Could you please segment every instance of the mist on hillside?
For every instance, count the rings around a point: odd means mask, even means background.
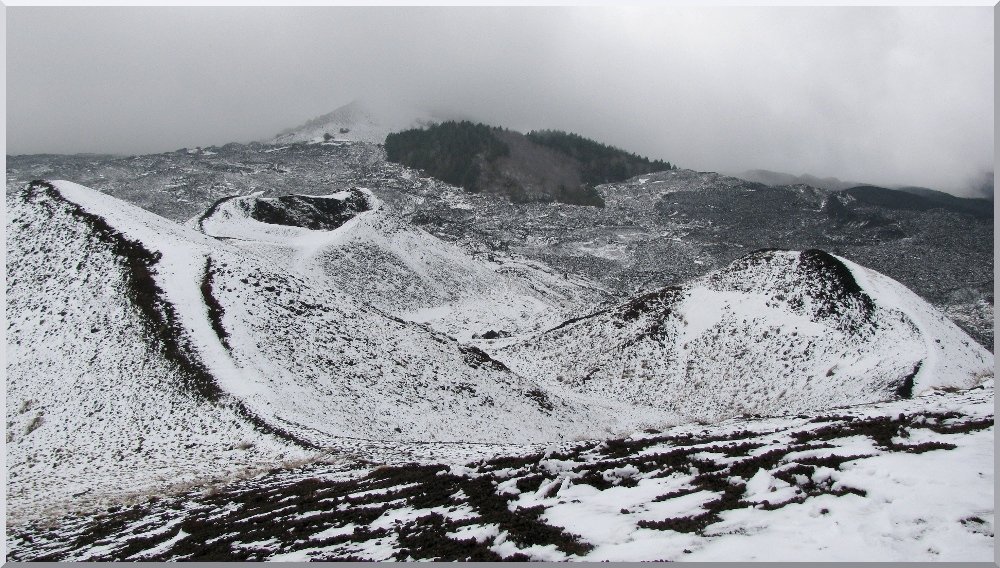
[[[993,32],[990,8],[703,8],[699,7],[567,8],[18,8],[8,10],[8,153],[151,153],[193,146],[271,139],[275,134],[360,98],[398,116],[412,109],[520,130],[561,129],[692,169],[731,172],[760,169],[886,185],[923,186],[976,197],[992,191],[993,150]]]

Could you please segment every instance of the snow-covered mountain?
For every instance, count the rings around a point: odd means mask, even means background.
[[[313,144],[233,144],[191,151],[123,157],[38,155],[8,157],[8,193],[16,192],[33,179],[71,179],[176,221],[185,221],[203,212],[220,198],[263,191],[267,198],[293,194],[327,195],[360,187],[370,188],[387,209],[438,237],[475,252],[500,248],[567,273],[597,281],[620,300],[689,280],[725,266],[750,251],[762,248],[823,249],[895,278],[942,311],[982,345],[993,350],[993,221],[941,202],[936,205],[885,199],[870,192],[833,192],[803,185],[772,187],[710,172],[679,170],[649,174],[596,188],[607,205],[603,208],[546,203],[514,203],[496,196],[470,193],[388,161],[382,146],[369,143],[338,142]]]
[[[606,296],[595,283],[556,271],[540,263],[498,252],[474,254],[425,232],[384,207],[381,201],[366,189],[355,189],[323,197],[291,196],[274,199],[257,195],[223,199],[189,224],[248,251],[266,254],[290,270],[302,273],[405,320],[429,324],[433,328],[463,340],[489,333],[517,334],[547,329],[601,301]],[[317,215],[324,219],[344,218],[336,227],[309,222]],[[296,208],[294,200],[323,204],[324,211],[317,210],[316,205]],[[336,207],[354,215],[334,213]]]
[[[916,531],[921,520],[903,498],[907,487],[932,488],[949,451],[971,468],[962,488],[918,498],[934,508],[933,525],[952,537],[928,542],[949,558],[981,558],[993,510],[975,502],[992,483],[982,470],[990,464],[993,356],[917,295],[882,274],[822,251],[757,251],[694,280],[610,304],[604,288],[584,276],[497,248],[483,250],[449,241],[408,221],[422,211],[464,216],[469,224],[486,198],[431,184],[413,192],[355,187],[313,195],[247,195],[222,198],[183,225],[72,182],[36,182],[8,195],[7,501],[17,558],[315,558],[584,559],[739,558],[721,534],[761,535],[760,544],[781,536],[781,527],[828,527],[827,512],[854,532],[882,530],[867,550],[880,550],[903,533],[862,522],[886,503]],[[707,179],[684,171],[630,183],[608,200],[610,208],[653,198],[644,185],[657,185],[682,213],[684,178]],[[551,236],[584,229],[571,206],[555,204],[536,219]],[[27,520],[112,506],[110,511],[59,520],[57,531]],[[615,259],[619,244],[588,235],[592,251]],[[871,479],[883,469],[918,473],[886,485]],[[800,198],[819,205],[824,195],[801,187]],[[913,559],[917,547],[904,547],[884,557]],[[150,492],[180,495],[163,501],[142,502]],[[801,549],[822,559],[822,542]],[[680,232],[659,235],[672,247]],[[529,234],[531,247],[553,246]],[[720,421],[707,430],[690,422]],[[746,415],[785,417],[751,421]],[[635,228],[620,225],[622,240]]]
[[[795,412],[908,397],[934,387],[968,388],[993,372],[993,356],[932,307],[896,281],[820,250],[799,251],[764,251],[753,253],[687,285],[662,289],[609,309],[569,321],[530,339],[495,350],[494,355],[519,372],[604,397],[668,409],[697,419],[716,420],[737,415],[771,415],[779,411]]]
[[[657,411],[632,412],[624,405],[551,390],[515,374],[474,347],[466,347],[441,334],[390,316],[336,286],[325,286],[266,255],[255,254],[87,188],[68,182],[36,182],[8,199],[8,242],[7,461],[10,473],[9,511],[15,515],[38,509],[40,498],[53,504],[75,495],[95,499],[162,486],[165,481],[225,475],[227,471],[303,458],[334,448],[346,437],[425,441],[526,442],[599,435],[608,428],[639,426],[629,416],[656,421]]]
[[[349,141],[382,144],[388,134],[408,129],[423,127],[443,120],[430,113],[394,104],[382,104],[364,100],[356,100],[329,113],[319,116],[275,136],[271,143],[279,144],[332,141]]]
[[[205,309],[199,297],[198,274],[204,272],[206,262],[189,273],[177,261],[170,231],[152,232],[168,223],[150,226],[146,235],[124,234],[109,219],[94,212],[113,200],[70,184],[34,184],[7,204],[7,298],[8,329],[6,383],[8,494],[8,519],[42,515],[50,504],[61,510],[70,496],[82,507],[92,505],[92,500],[174,485],[206,476],[227,476],[260,462],[278,463],[303,458],[306,451],[271,428],[256,428],[257,417],[244,404],[216,403],[221,393],[204,360],[188,356],[194,349],[211,349],[213,345],[192,345],[197,335],[184,332],[192,309]],[[155,217],[132,206],[103,207],[120,216],[137,215],[139,222]],[[191,285],[174,289],[168,281],[180,279]],[[207,251],[212,244],[203,239],[199,244]],[[150,249],[140,239],[157,243]]]

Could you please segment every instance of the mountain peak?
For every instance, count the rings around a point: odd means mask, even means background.
[[[283,131],[273,138],[272,142],[276,144],[334,141],[366,142],[381,144],[389,133],[425,126],[443,120],[427,111],[397,103],[364,98],[354,100],[330,112],[314,118],[296,127]]]

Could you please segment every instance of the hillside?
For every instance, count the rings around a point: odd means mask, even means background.
[[[389,135],[386,139],[386,154],[390,161],[426,171],[429,175],[476,193],[501,194],[516,202],[551,201],[580,205],[604,206],[604,201],[594,188],[598,184],[624,180],[639,174],[671,169],[671,164],[661,161],[654,161],[571,134],[557,131],[532,132],[527,135],[499,128],[464,121],[443,123],[418,130],[409,130]]]
[[[386,315],[363,300],[255,254],[70,182],[37,182],[8,198],[8,329],[7,378],[9,522],[51,507],[82,506],[195,479],[216,478],[336,451],[348,438],[495,443],[550,441],[670,418],[652,409],[641,412],[546,387],[515,374],[480,351],[427,328]]]
[[[617,182],[648,173],[674,169],[670,163],[660,160],[650,160],[644,157],[570,133],[554,130],[529,131],[527,138],[533,142],[553,149],[572,158],[581,164],[581,176],[584,182],[594,186],[613,182]]]
[[[627,402],[665,408],[694,419],[713,421],[739,415],[770,415],[910,397],[935,387],[969,388],[992,373],[994,357],[915,294],[885,276],[817,250],[803,251],[762,251],[748,255],[722,269],[683,286],[666,288],[584,317],[573,319],[532,338],[492,350],[495,356],[516,371],[570,386],[578,391]]]
[[[866,523],[876,508],[948,537],[923,541],[944,558],[980,558],[993,518],[982,508],[984,453],[992,445],[992,356],[915,294],[883,275],[822,251],[758,251],[688,283],[609,304],[591,282],[501,250],[479,256],[407,223],[398,213],[418,202],[411,196],[355,188],[321,195],[229,196],[181,225],[75,183],[38,181],[8,196],[8,522],[12,557],[23,559],[589,559],[719,558],[730,548],[719,530],[776,539],[768,514],[791,515],[793,526],[829,527],[830,519],[872,533],[883,558],[913,558],[915,547],[895,546],[901,532]],[[911,489],[939,487],[934,473],[956,459],[972,468],[961,486],[946,494],[920,495],[936,516],[913,513]],[[466,212],[478,196],[430,185],[427,192]],[[805,539],[801,553],[825,555],[823,543]],[[893,482],[873,482],[871,471],[893,471]]]
[[[833,191],[845,189],[861,185],[859,182],[843,181],[835,177],[820,177],[809,174],[796,175],[787,173],[763,169],[752,169],[734,175],[742,179],[771,186],[784,186],[802,184]]]
[[[502,243],[508,250],[593,279],[615,293],[620,300],[684,282],[723,267],[751,251],[764,248],[822,249],[878,271],[900,282],[947,314],[978,342],[991,350],[993,345],[993,220],[943,208],[916,209],[892,208],[861,202],[845,195],[804,185],[772,187],[710,172],[672,169],[598,187],[607,203],[605,209],[533,204],[512,204],[504,200],[469,197],[473,210],[449,207],[449,194],[437,199],[432,191],[417,187],[409,192],[413,221],[447,239],[463,242]]]
[[[18,192],[29,180],[41,178],[72,179],[176,221],[186,221],[227,196],[259,193],[267,199],[296,194],[327,195],[366,186],[394,214],[440,239],[478,256],[505,253],[569,276],[593,281],[620,300],[686,281],[722,267],[750,251],[762,248],[821,249],[877,270],[904,284],[941,310],[988,350],[993,347],[993,219],[938,207],[919,209],[889,208],[807,185],[771,187],[716,173],[675,170],[644,175],[596,187],[607,207],[575,207],[557,202],[516,203],[495,194],[472,193],[387,160],[383,148],[375,144],[340,142],[275,146],[237,144],[139,156],[118,157],[8,156],[8,194]]]
[[[394,460],[387,466],[352,469],[344,463],[318,464],[272,472],[240,482],[137,503],[122,508],[62,519],[56,528],[35,522],[8,532],[12,561],[186,560],[355,561],[429,560],[450,561],[790,561],[935,561],[990,562],[993,555],[993,381],[962,393],[938,392],[916,399],[765,419],[740,419],[709,426],[683,426],[610,440],[580,442],[545,448],[507,448],[512,453],[474,458],[452,447],[447,461]],[[100,537],[102,546],[88,545]]]
[[[222,199],[191,223],[205,233],[248,251],[268,256],[275,263],[359,299],[391,315],[409,321],[428,324],[432,328],[462,340],[488,333],[518,334],[544,330],[608,297],[594,282],[577,277],[571,278],[544,265],[498,251],[475,255],[425,232],[392,213],[368,190],[354,189],[322,197],[288,196],[273,198],[249,195]],[[300,202],[315,203],[307,211],[311,216],[325,210],[324,223],[298,212]],[[343,212],[354,212],[348,220]],[[262,217],[262,208],[270,213]]]
[[[944,208],[955,207],[971,212],[981,211],[985,206],[992,207],[993,183],[993,174],[989,173],[982,176],[979,182],[966,187],[966,196],[962,197],[945,192],[924,187],[908,185],[889,185],[883,187],[875,184],[852,181],[844,181],[834,177],[821,178],[810,174],[796,175],[768,170],[754,169],[735,174],[738,177],[746,180],[771,186],[778,186],[803,184],[832,191],[838,191],[856,188],[872,188],[878,191],[887,189],[916,195],[927,198]]]
[[[875,186],[857,186],[844,189],[840,193],[856,200],[860,203],[871,206],[877,206],[893,209],[906,209],[922,211],[933,209],[940,209],[972,215],[978,218],[991,220],[993,216],[993,202],[986,199],[961,198],[946,193],[924,188],[908,188],[892,189]]]

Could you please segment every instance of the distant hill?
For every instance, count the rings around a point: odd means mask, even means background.
[[[551,201],[580,205],[604,206],[604,201],[595,185],[621,181],[640,174],[673,169],[669,162],[648,159],[574,134],[558,131],[537,131],[527,134],[465,121],[449,121],[422,129],[413,129],[387,135],[385,143],[387,157],[391,161],[423,170],[435,178],[462,187],[471,192],[501,194],[516,202]]]
[[[859,182],[843,181],[835,177],[828,177],[822,178],[808,174],[798,175],[762,169],[755,169],[742,172],[736,176],[746,180],[773,186],[781,186],[803,184],[818,188],[836,191],[856,186],[863,185]]]
[[[844,189],[841,193],[851,196],[860,203],[893,209],[905,209],[923,211],[934,209],[942,209],[969,214],[982,218],[991,218],[993,214],[993,202],[987,199],[975,198],[963,198],[939,191],[918,187],[912,187],[893,189],[877,186],[864,185]]]
[[[886,207],[893,209],[905,209],[923,211],[936,208],[988,218],[993,216],[992,199],[960,197],[944,192],[924,187],[914,186],[895,186],[891,188],[867,183],[844,181],[834,177],[821,178],[808,174],[799,175],[760,169],[743,171],[738,177],[750,181],[774,187],[803,184],[818,188],[849,194],[861,203]],[[988,196],[993,194],[984,187],[977,190],[981,195]],[[985,183],[992,187],[992,174]]]
[[[454,295],[464,294],[470,305],[508,314],[534,310],[558,318],[560,301],[573,283],[548,273],[527,282],[487,261],[469,262],[470,257],[415,229],[403,236],[398,224],[381,233],[377,199],[362,191],[280,199],[245,197],[223,200],[186,227],[73,182],[40,180],[7,197],[9,245],[7,267],[10,345],[6,367],[8,500],[8,514],[34,516],[54,503],[87,502],[164,487],[165,481],[230,475],[244,467],[275,467],[352,438],[545,443],[574,435],[593,437],[601,431],[593,424],[617,425],[623,412],[618,403],[594,413],[603,403],[548,389],[514,373],[479,350],[420,324],[392,316],[371,305],[409,307],[397,298],[409,292],[415,301],[436,283],[454,283]],[[348,247],[353,256],[350,266],[368,269],[349,276],[323,272],[325,257]],[[358,280],[365,277],[379,288],[361,289]],[[658,410],[636,411],[643,421]]]
[[[743,179],[772,186],[804,184],[833,191],[837,191],[859,187],[883,187],[870,183],[864,183],[856,181],[846,181],[833,177],[822,178],[809,174],[796,175],[785,172],[777,172],[770,170],[747,170],[735,175]],[[936,202],[952,205],[957,204],[956,200],[969,200],[983,202],[991,202],[993,194],[993,173],[983,175],[981,181],[972,188],[972,194],[981,197],[958,197],[949,193],[926,187],[907,185],[893,185],[887,189],[902,191],[930,198]],[[972,205],[972,209],[978,209],[982,203]],[[993,205],[989,204],[992,212]]]

